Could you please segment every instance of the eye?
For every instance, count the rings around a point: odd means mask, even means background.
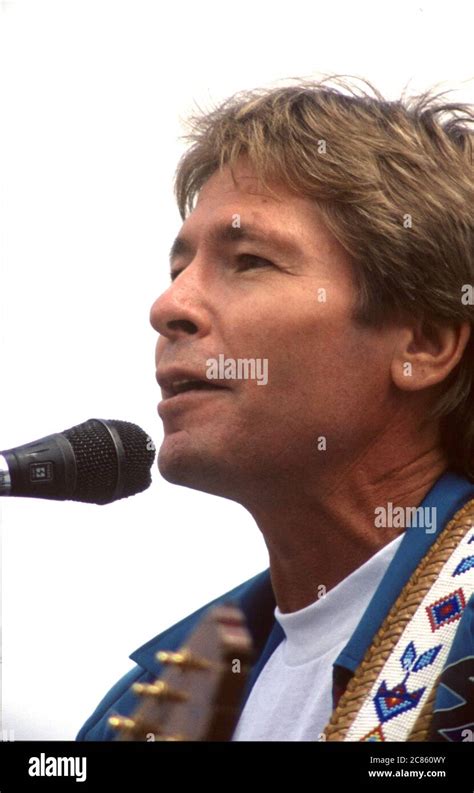
[[[237,257],[238,266],[237,267],[238,271],[245,271],[251,269],[258,269],[264,267],[270,267],[274,266],[272,262],[262,257],[251,254],[242,254]],[[185,268],[170,270],[170,277],[172,283]]]
[[[238,263],[238,267],[239,271],[251,269],[257,269],[263,267],[273,266],[271,262],[268,260],[259,256],[251,254],[242,254],[237,257]]]

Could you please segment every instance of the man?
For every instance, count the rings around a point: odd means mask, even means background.
[[[269,549],[269,569],[213,602],[235,601],[244,611],[258,656],[246,691],[234,740],[470,740],[474,732],[472,677],[474,609],[474,463],[473,338],[472,108],[443,104],[429,93],[410,101],[388,102],[376,91],[359,93],[341,78],[331,87],[324,81],[243,93],[193,121],[192,144],[177,169],[176,193],[183,224],[171,252],[171,285],[151,308],[151,323],[157,332],[156,371],[163,398],[159,408],[165,434],[157,462],[167,481],[235,500],[252,513]],[[130,685],[155,680],[162,668],[156,657],[157,649],[177,650],[211,604],[206,605],[132,654],[137,666],[112,689],[79,733],[79,740],[108,740],[116,736],[107,719],[115,713],[130,717],[138,703]]]

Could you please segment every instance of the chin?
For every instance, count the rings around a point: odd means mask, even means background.
[[[192,448],[187,437],[188,443],[179,442],[178,438],[171,436],[163,441],[158,455],[157,466],[162,477],[171,484],[176,484],[210,494],[233,499],[228,483],[225,482],[225,475],[229,475],[228,461],[224,466],[217,455],[213,454],[207,449]]]

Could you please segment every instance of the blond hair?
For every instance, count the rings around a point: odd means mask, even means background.
[[[473,305],[462,299],[466,285],[474,285],[473,170],[473,139],[474,105],[440,100],[447,92],[435,94],[431,91],[389,102],[367,81],[361,81],[369,90],[357,86],[343,75],[333,75],[317,81],[297,80],[297,84],[239,92],[208,112],[200,112],[188,118],[189,132],[183,136],[191,145],[180,159],[175,176],[175,193],[182,220],[191,212],[201,187],[215,171],[229,165],[233,176],[237,157],[246,155],[263,184],[271,191],[269,181],[278,180],[295,193],[315,200],[329,229],[352,257],[358,288],[356,321],[374,327],[406,317],[421,317],[429,325],[470,323],[471,335],[462,358],[446,380],[433,403],[430,419],[440,418],[441,440],[451,468],[474,480],[474,358]]]

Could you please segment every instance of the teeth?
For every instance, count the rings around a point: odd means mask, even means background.
[[[182,386],[182,385],[196,382],[197,381],[184,379],[184,380],[173,381],[172,386],[174,388]]]
[[[202,387],[203,385],[202,381],[187,379],[181,379],[183,380],[174,381],[171,385],[173,392],[178,393],[191,388]]]

